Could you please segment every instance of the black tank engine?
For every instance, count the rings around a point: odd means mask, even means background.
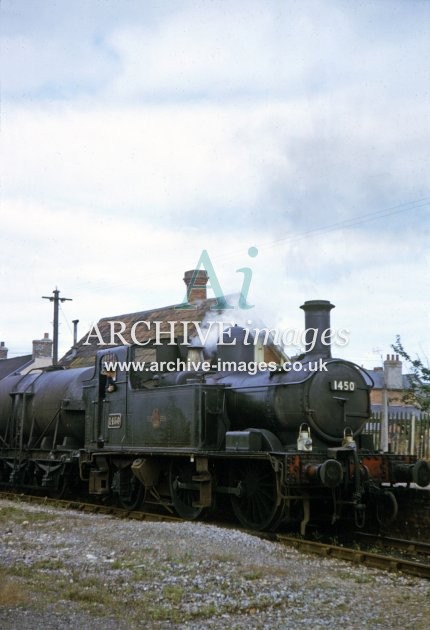
[[[389,486],[410,481],[424,487],[430,483],[430,464],[412,457],[375,452],[370,437],[361,433],[370,414],[371,379],[363,369],[349,361],[333,358],[323,332],[330,328],[330,302],[317,300],[304,303],[306,331],[316,331],[316,339],[307,339],[308,352],[296,359],[294,371],[286,364],[251,372],[230,369],[234,361],[248,357],[241,328],[231,330],[236,345],[219,345],[208,361],[216,369],[200,370],[190,361],[179,371],[156,371],[136,365],[145,358],[180,359],[179,348],[148,346],[123,346],[97,352],[94,368],[37,370],[24,375],[12,375],[0,381],[0,486],[35,490],[56,495],[85,492],[106,500],[116,499],[125,507],[136,510],[142,503],[155,504],[191,520],[229,500],[236,518],[249,529],[276,529],[282,522],[298,525],[303,534],[308,523],[321,519],[332,524],[343,518],[363,527],[368,516],[384,522],[396,517],[397,505]],[[203,349],[193,346],[190,351],[203,359]]]

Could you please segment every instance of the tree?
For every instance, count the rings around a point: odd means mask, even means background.
[[[403,401],[409,404],[418,405],[422,410],[426,411],[430,410],[430,368],[424,364],[420,357],[412,359],[403,346],[399,334],[396,338],[396,343],[392,345],[393,350],[403,358],[409,364],[411,372],[408,374],[409,384],[409,388],[405,393],[403,397]]]

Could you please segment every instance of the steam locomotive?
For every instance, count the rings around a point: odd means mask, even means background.
[[[179,348],[168,344],[140,346],[119,346],[98,351],[93,368],[50,368],[4,378],[0,383],[0,487],[39,491],[55,496],[84,492],[106,501],[115,499],[127,509],[138,509],[143,503],[155,504],[186,519],[195,519],[227,502],[243,527],[258,530],[275,530],[282,522],[296,526],[304,533],[308,524],[323,518],[329,525],[344,519],[362,527],[369,516],[383,523],[396,518],[397,504],[391,485],[412,482],[423,488],[430,483],[430,465],[423,460],[374,451],[371,437],[362,433],[370,412],[371,377],[361,368],[351,362],[331,357],[331,349],[323,334],[330,328],[330,302],[316,299],[304,303],[306,335],[311,330],[314,338],[306,337],[306,351],[293,371],[284,364],[269,370],[242,371],[222,368],[249,361],[256,349],[245,343],[243,328],[233,326],[229,333],[233,343],[218,345],[208,370],[196,369],[193,361],[177,371],[129,368],[141,358],[155,357],[160,366],[180,358]],[[189,351],[202,355],[203,348],[192,346]],[[311,368],[319,361],[320,369]]]

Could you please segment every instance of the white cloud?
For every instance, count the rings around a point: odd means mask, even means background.
[[[428,309],[425,246],[429,228],[427,206],[339,231],[315,233],[311,230],[429,196],[430,122],[427,104],[429,31],[424,4],[416,3],[416,18],[400,3],[387,10],[371,3],[347,6],[343,2],[201,3],[144,3],[111,3],[109,15],[77,1],[67,14],[32,11],[19,2],[13,29],[2,38],[4,55],[1,148],[2,208],[1,287],[5,303],[0,334],[9,345],[26,351],[28,340],[50,328],[50,305],[40,299],[56,286],[75,300],[63,306],[69,320],[79,316],[83,330],[100,317],[179,301],[183,298],[182,272],[194,266],[203,247],[209,251],[225,292],[238,291],[239,267],[251,266],[254,274],[249,298],[269,325],[302,325],[301,303],[307,299],[331,299],[337,306],[333,320],[355,331],[348,358],[371,354],[371,347],[390,344],[398,331],[416,349],[428,338]],[[259,256],[251,260],[246,252],[250,245],[260,246]]]
[[[397,19],[393,19],[393,13],[387,6],[376,8],[362,3],[361,10],[340,2],[283,2],[271,3],[249,2],[245,3],[195,4],[155,24],[144,19],[132,26],[124,24],[112,32],[108,41],[121,63],[121,70],[115,73],[108,91],[111,97],[134,98],[176,98],[205,97],[214,98],[239,97],[252,100],[255,96],[289,98],[307,95],[312,98],[320,93],[337,95],[339,88],[355,89],[367,100],[385,95],[403,98],[402,86],[411,86],[425,95],[425,91],[420,84],[430,78],[426,56],[428,52],[428,27],[417,18],[413,23],[400,11]]]
[[[378,111],[362,125],[355,125],[353,117],[337,107],[329,124],[325,124],[321,111],[324,101],[320,97],[311,105],[299,101],[291,103],[256,103],[251,106],[198,104],[110,108],[79,105],[59,107],[5,109],[2,140],[4,195],[30,199],[50,199],[56,203],[78,202],[109,211],[141,211],[149,214],[162,211],[176,218],[193,216],[198,223],[200,217],[231,215],[232,210],[270,212],[274,221],[298,209],[310,217],[326,216],[329,209],[332,218],[363,214],[363,208],[381,209],[395,201],[414,200],[425,194],[429,167],[428,136],[424,131],[429,114],[418,108],[416,118],[409,121],[410,115]]]
[[[191,203],[193,211],[197,207],[231,205],[252,203],[259,185],[258,173],[247,150],[249,146],[234,140],[244,123],[240,121],[241,112],[213,108],[175,107],[112,110],[100,109],[44,110],[34,108],[10,112],[5,117],[2,148],[4,156],[3,171],[7,192],[30,198],[48,195],[61,202],[72,199],[113,209],[173,210],[180,211]],[[22,180],[23,171],[27,176]]]
[[[115,65],[114,61],[110,58],[106,58],[105,51],[90,42],[75,47],[71,41],[64,41],[55,37],[37,38],[21,35],[3,36],[1,40],[2,55],[11,62],[2,65],[2,85],[4,93],[30,97],[39,94],[49,95],[55,98],[68,96],[77,92],[92,92],[107,81]]]

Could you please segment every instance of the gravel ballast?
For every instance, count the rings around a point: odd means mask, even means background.
[[[203,523],[169,523],[139,522],[0,500],[0,629],[31,628],[62,629],[86,627],[90,629],[141,628],[391,628],[412,627],[416,630],[430,628],[430,583],[425,580],[353,565],[345,562],[303,554],[282,544],[265,541],[248,534]]]

